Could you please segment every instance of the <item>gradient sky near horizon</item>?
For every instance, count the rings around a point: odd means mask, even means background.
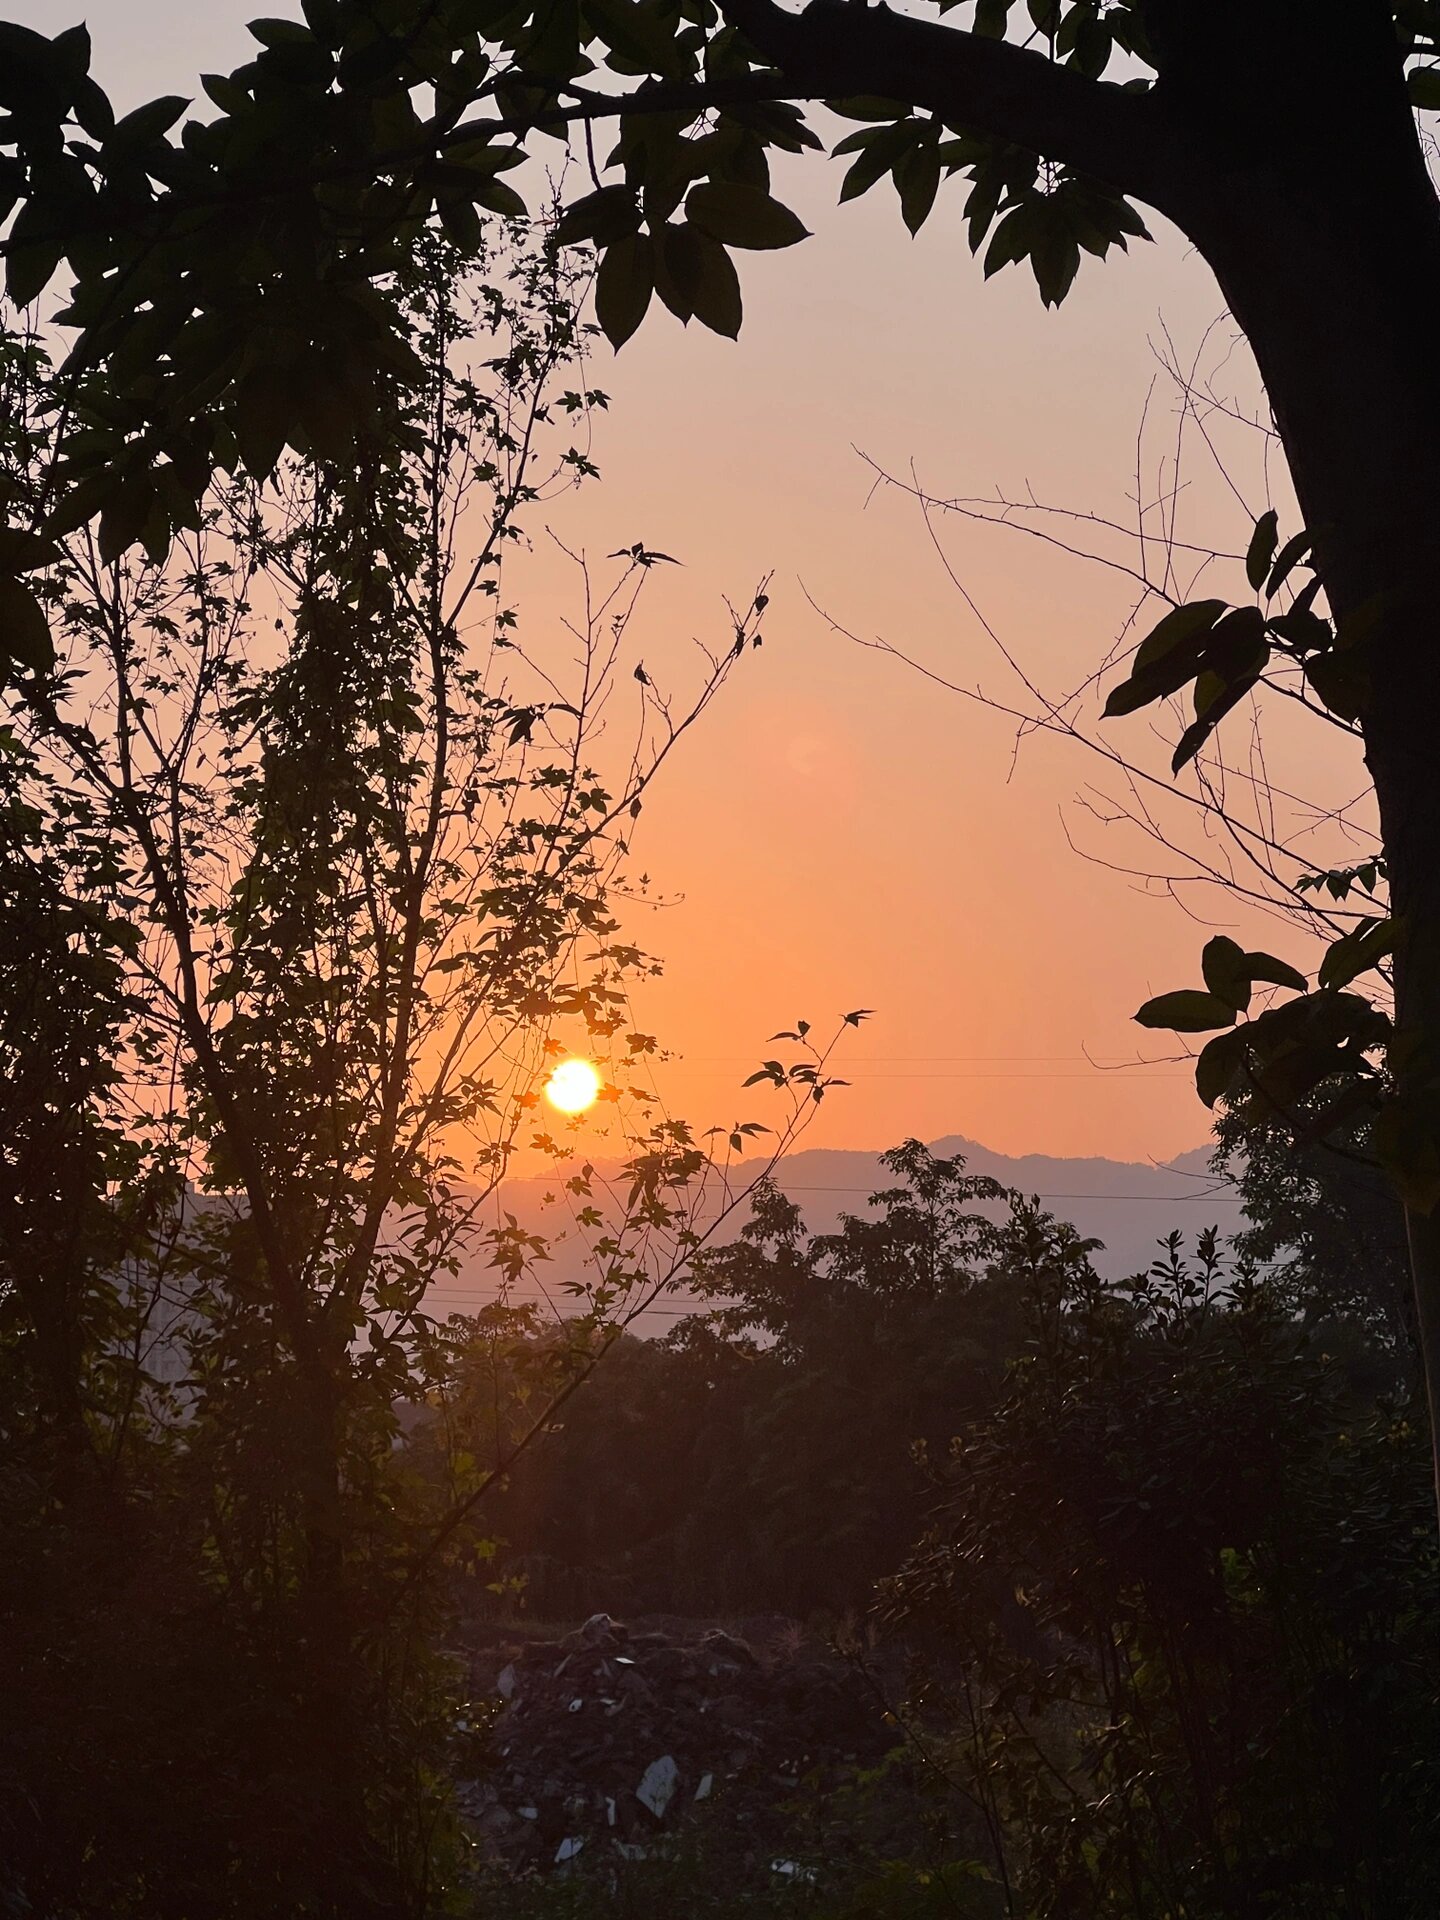
[[[974,609],[1051,692],[1081,682],[1112,645],[1134,597],[1124,576],[1011,534],[948,520],[938,529],[952,578],[911,499],[875,485],[868,459],[941,495],[1026,494],[1133,522],[1138,430],[1148,402],[1147,487],[1174,435],[1177,397],[1156,356],[1167,333],[1187,361],[1222,314],[1210,274],[1175,233],[1086,269],[1058,315],[1044,312],[1028,273],[1008,271],[987,285],[963,242],[955,188],[912,242],[887,187],[837,210],[838,165],[813,157],[777,173],[776,186],[816,234],[793,252],[739,257],[748,316],[738,344],[681,326],[658,308],[619,357],[600,349],[592,376],[613,398],[594,447],[604,481],[556,503],[546,517],[558,539],[599,557],[639,539],[684,561],[649,581],[639,634],[651,675],[682,687],[691,636],[723,648],[730,636],[722,596],[742,602],[772,573],[765,638],[664,775],[636,848],[667,906],[637,910],[632,934],[667,963],[637,1013],[680,1056],[663,1081],[672,1106],[698,1122],[768,1116],[738,1085],[775,1029],[807,1016],[822,1033],[845,1008],[876,1008],[835,1067],[853,1085],[825,1105],[806,1144],[882,1148],[905,1136],[962,1133],[1000,1150],[1164,1160],[1204,1139],[1208,1124],[1186,1067],[1128,1017],[1148,993],[1196,982],[1204,925],[1118,868],[1159,863],[1090,790],[1118,791],[1073,743],[1031,736],[1016,751],[1015,726],[894,660],[837,635],[814,605],[862,639],[882,636],[947,678],[1007,699],[1019,688]],[[94,72],[119,104],[196,88],[196,75],[248,57],[244,21],[259,10],[236,0],[10,0],[6,13],[52,33],[86,16],[95,44]],[[1214,473],[1189,480],[1185,524],[1216,545],[1243,546],[1251,514],[1266,504],[1265,439],[1242,431],[1240,501]],[[1333,797],[1364,782],[1349,749],[1282,732],[1266,741],[1272,775]],[[575,579],[539,526],[515,575],[528,630],[574,611]],[[1246,392],[1244,357],[1221,321],[1205,361]],[[1213,924],[1248,938],[1258,923],[1211,895],[1192,903]],[[1142,716],[1116,742],[1165,761]],[[1304,965],[1304,943],[1273,929],[1259,937]]]

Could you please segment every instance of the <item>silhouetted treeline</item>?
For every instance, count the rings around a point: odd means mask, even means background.
[[[943,1449],[957,1428],[992,1406],[1019,1338],[1015,1224],[997,1226],[972,1209],[1000,1189],[912,1143],[887,1157],[901,1184],[881,1196],[877,1220],[850,1219],[835,1237],[811,1238],[787,1198],[766,1187],[741,1238],[704,1261],[698,1285],[718,1301],[713,1313],[683,1319],[665,1339],[621,1338],[551,1433],[518,1463],[488,1509],[503,1574],[521,1582],[525,1604],[545,1618],[591,1611],[835,1611],[862,1605],[875,1578],[895,1568],[921,1529],[935,1489],[911,1452],[916,1442]],[[569,1363],[565,1338],[526,1310],[494,1309],[477,1319],[446,1414],[447,1427],[483,1459],[503,1453],[541,1379]],[[1072,1230],[1045,1222],[1057,1250],[1075,1247]]]
[[[1000,1198],[999,1186],[910,1142],[885,1157],[898,1184],[875,1196],[872,1215],[847,1217],[837,1234],[813,1237],[786,1196],[763,1187],[743,1234],[701,1263],[698,1286],[716,1302],[660,1339],[621,1338],[551,1432],[516,1463],[486,1509],[500,1551],[481,1568],[480,1585],[504,1588],[491,1605],[523,1604],[543,1619],[606,1611],[835,1613],[865,1605],[876,1580],[898,1569],[938,1506],[951,1440],[991,1414],[1005,1395],[1011,1366],[1032,1356],[1034,1289],[1067,1274],[1095,1282],[1086,1245],[1069,1226],[1015,1195],[1008,1218],[986,1219],[975,1204]],[[502,1456],[538,1391],[573,1361],[562,1333],[528,1309],[494,1308],[479,1316],[458,1360],[457,1380],[421,1452],[443,1434],[487,1460]],[[1353,1292],[1341,1314],[1327,1292],[1312,1323],[1363,1398],[1392,1383],[1396,1364],[1383,1315]],[[1309,1276],[1292,1262],[1270,1282],[1268,1298],[1298,1326]]]
[[[989,1834],[981,1881],[962,1912],[1054,1916],[1423,1916],[1440,1900],[1440,1569],[1430,1517],[1427,1436],[1406,1398],[1379,1292],[1357,1280],[1346,1316],[1334,1312],[1333,1260],[1310,1312],[1304,1251],[1274,1269],[1228,1258],[1207,1233],[1188,1252],[1174,1235],[1149,1272],[1120,1287],[1099,1279],[1074,1232],[1019,1198],[999,1225],[969,1210],[994,1189],[912,1143],[886,1158],[901,1182],[835,1235],[810,1239],[784,1197],[765,1192],[742,1238],[706,1263],[703,1283],[727,1304],[658,1341],[623,1340],[566,1419],[515,1471],[491,1515],[505,1542],[476,1580],[549,1616],[596,1609],[839,1611],[878,1600],[878,1617],[915,1649],[944,1650],[896,1715]],[[495,1444],[560,1346],[495,1314],[475,1329],[446,1418],[479,1449]]]

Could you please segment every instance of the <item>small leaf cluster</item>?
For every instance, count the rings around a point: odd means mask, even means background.
[[[1173,606],[1141,642],[1132,659],[1128,676],[1110,692],[1104,710],[1105,718],[1130,714],[1191,687],[1194,715],[1173,752],[1172,771],[1177,773],[1198,755],[1224,717],[1261,683],[1274,658],[1299,671],[1303,682],[1328,712],[1345,724],[1354,724],[1362,713],[1367,690],[1364,648],[1365,620],[1352,620],[1343,631],[1315,608],[1322,586],[1317,572],[1279,609],[1271,605],[1313,549],[1312,536],[1303,530],[1279,546],[1277,516],[1272,509],[1257,521],[1246,556],[1247,579],[1267,605],[1232,606],[1221,598],[1206,598]]]
[[[967,178],[966,233],[972,253],[983,254],[987,279],[1006,266],[1028,261],[1045,305],[1057,307],[1071,288],[1085,252],[1102,259],[1114,245],[1125,251],[1130,238],[1150,238],[1140,213],[1123,196],[1072,169],[1043,163],[1035,154],[985,135],[954,131],[936,116],[917,113],[883,99],[854,98],[826,103],[843,116],[873,122],[842,138],[831,151],[838,156],[854,156],[841,187],[841,203],[861,196],[886,176],[892,178],[906,227],[914,235],[931,215],[943,179],[958,176]]]
[[[705,134],[686,138],[677,127],[668,142],[653,121],[632,136],[628,125],[610,159],[628,175],[625,183],[603,186],[567,207],[556,231],[560,242],[591,241],[601,250],[595,294],[597,320],[617,349],[637,330],[655,296],[684,324],[695,318],[712,331],[734,339],[738,334],[744,308],[731,249],[772,250],[793,246],[808,235],[797,216],[771,195],[764,143],[757,132],[723,113]]]
[[[1089,79],[1102,79],[1116,54],[1132,56],[1143,65],[1153,64],[1145,7],[1121,0],[1035,0],[984,0],[975,0],[974,32],[987,38],[1024,37],[1027,44],[1041,43],[1057,59]],[[940,11],[950,11],[959,0],[947,0]],[[1019,36],[1011,33],[1018,24]]]
[[[1379,967],[1394,947],[1396,925],[1388,916],[1364,919],[1333,941],[1322,960],[1314,989],[1300,971],[1267,953],[1246,951],[1226,935],[1211,938],[1201,955],[1205,987],[1166,993],[1147,1001],[1134,1016],[1142,1026],[1188,1034],[1220,1031],[1198,1054],[1195,1071],[1197,1090],[1208,1106],[1258,1100],[1269,1113],[1304,1117],[1301,1130],[1315,1139],[1380,1109],[1385,1093],[1384,1060],[1395,1038],[1390,1018],[1367,997],[1347,990],[1357,978]],[[1262,983],[1291,989],[1296,997],[1248,1017],[1254,986]],[[1328,1096],[1316,1107],[1316,1094]]]
[[[1302,875],[1296,882],[1297,892],[1318,894],[1323,891],[1335,902],[1345,902],[1356,885],[1373,899],[1379,886],[1388,880],[1388,867],[1384,858],[1378,856],[1356,866],[1328,870],[1322,873]]]
[[[811,1023],[801,1019],[793,1030],[784,1030],[772,1036],[772,1040],[792,1041],[805,1049],[804,1057],[787,1065],[778,1059],[768,1059],[742,1083],[747,1087],[767,1082],[779,1090],[788,1090],[792,1096],[811,1103],[820,1103],[828,1090],[850,1084],[827,1071],[828,1058],[834,1044],[822,1050],[809,1037],[812,1030]],[[841,1029],[858,1026],[874,1010],[856,1009],[841,1016]]]

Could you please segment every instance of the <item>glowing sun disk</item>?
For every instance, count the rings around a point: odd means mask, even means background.
[[[599,1095],[602,1085],[601,1076],[592,1062],[581,1058],[570,1058],[558,1063],[545,1085],[545,1095],[550,1104],[563,1113],[573,1115],[583,1112],[592,1105]]]

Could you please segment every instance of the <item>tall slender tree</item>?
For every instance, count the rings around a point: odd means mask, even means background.
[[[149,548],[115,551],[90,522],[60,536],[41,585],[56,662],[13,688],[0,761],[0,1059],[6,1067],[0,1164],[0,1432],[16,1470],[0,1490],[10,1705],[0,1767],[19,1824],[5,1847],[25,1900],[53,1911],[428,1911],[446,1689],[423,1632],[453,1550],[473,1544],[474,1486],[431,1500],[395,1455],[397,1401],[422,1396],[443,1352],[427,1291],[468,1255],[513,1276],[544,1247],[509,1224],[494,1199],[517,1143],[532,1144],[538,1090],[564,1025],[605,1056],[630,1196],[607,1214],[608,1252],[584,1305],[600,1327],[690,1247],[688,1190],[709,1164],[685,1127],[630,1095],[650,1038],[632,1030],[627,988],[653,964],[623,936],[609,902],[651,779],[754,637],[763,595],[706,656],[688,703],[639,683],[631,746],[603,767],[599,717],[616,704],[631,612],[655,556],[626,552],[554,658],[523,643],[500,566],[529,506],[591,469],[577,266],[522,228],[467,246],[427,231],[377,295],[403,351],[383,436],[355,435],[349,459],[287,455],[263,486],[247,475],[207,483],[192,529]],[[71,1619],[104,1538],[137,1636],[176,1634],[192,1685],[223,1643],[234,1666],[187,1726],[160,1712],[153,1733],[107,1703],[118,1685],[113,1646]],[[45,491],[72,395],[33,336],[6,338],[5,476],[16,498]],[[91,1746],[142,1772],[167,1764],[165,1735],[235,1799],[191,1832],[177,1810],[150,1828],[66,1756]],[[94,1679],[45,1708],[46,1675],[86,1671]]]

